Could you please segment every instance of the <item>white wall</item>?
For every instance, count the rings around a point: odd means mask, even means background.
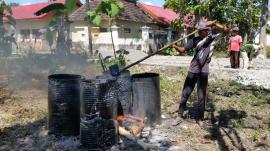
[[[113,39],[116,40],[115,43],[119,44],[120,48],[140,49],[143,41],[142,38],[141,27],[146,25],[141,23],[126,21],[119,21],[115,24],[119,27],[118,32],[118,39]],[[112,43],[111,39],[111,35],[109,31],[108,21],[102,21],[102,24],[98,27],[96,27],[92,26],[91,28],[92,36],[93,48],[101,50],[102,49],[111,49],[111,45]],[[73,42],[77,43],[81,43],[84,47],[88,47],[88,30],[87,23],[82,21],[77,21],[71,24],[71,33],[72,31],[71,37]],[[127,28],[131,29],[131,33],[125,33],[123,28]],[[104,28],[107,28],[108,30],[107,32],[100,32],[100,27]],[[152,42],[153,44],[153,40],[148,41],[151,43]],[[152,28],[157,28],[157,26],[156,26]]]
[[[35,40],[32,36],[32,29],[43,29],[48,26],[49,23],[51,19],[50,15],[49,17],[42,19],[24,20],[16,20],[16,40],[20,49],[25,50],[29,50],[31,46],[31,48],[37,49],[37,51],[43,51],[48,52],[50,49],[48,43],[45,38],[45,36],[44,35],[42,39],[38,39],[35,44],[34,41]],[[23,42],[22,36],[20,33],[21,30],[27,30],[25,29],[30,30],[30,38],[26,40]]]
[[[80,22],[75,22],[71,24],[70,29],[71,34],[70,34],[72,42],[77,44],[76,45],[78,47],[80,47],[87,48],[89,44],[88,38],[89,40],[88,32],[88,28],[87,23],[86,23],[82,21]]]

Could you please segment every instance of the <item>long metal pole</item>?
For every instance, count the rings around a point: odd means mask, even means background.
[[[199,31],[197,30],[196,30],[191,33],[171,43],[166,45],[165,46],[161,48],[157,51],[147,56],[146,56],[143,58],[123,68],[118,72],[120,73],[129,68],[143,61],[156,54],[166,49],[172,45],[177,43],[185,39],[186,38],[187,38],[193,35]]]

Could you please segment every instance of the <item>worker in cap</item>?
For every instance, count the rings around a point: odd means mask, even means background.
[[[239,28],[237,27],[233,27],[232,30],[232,34],[230,38],[229,39],[229,43],[228,52],[230,56],[231,69],[232,68],[239,68],[240,66],[240,49],[242,45],[242,38],[239,34]]]
[[[199,24],[197,27],[198,32],[198,36],[195,37],[189,40],[185,46],[181,47],[172,44],[172,48],[174,48],[181,53],[191,49],[195,50],[194,51],[194,56],[189,67],[187,76],[185,80],[182,92],[182,95],[180,99],[180,103],[178,112],[178,116],[172,123],[173,127],[179,125],[184,119],[184,112],[186,108],[186,104],[188,99],[192,92],[197,82],[197,87],[198,111],[195,119],[199,126],[203,126],[203,122],[205,106],[205,102],[207,91],[208,80],[209,68],[209,64],[211,60],[212,52],[213,47],[217,40],[221,38],[223,34],[218,33],[214,35],[209,34],[211,29],[210,27],[216,27],[220,31],[226,32],[229,30],[225,26],[218,24],[213,21],[207,21],[209,22]]]

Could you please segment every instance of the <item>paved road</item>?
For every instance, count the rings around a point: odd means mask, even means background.
[[[212,79],[219,79],[234,80],[244,84],[253,84],[265,87],[266,88],[270,88],[270,59],[254,59],[250,69],[231,69],[230,66],[229,58],[217,58],[213,57],[211,62],[210,65],[210,71]],[[146,65],[164,66],[168,66],[183,67],[188,68],[192,57],[188,56],[166,56],[156,55],[140,63]],[[129,49],[130,53],[128,56],[130,63],[134,62],[146,56],[147,54],[137,50],[130,50]],[[100,52],[104,55],[103,56],[114,54],[111,52],[102,51]],[[243,61],[241,58],[241,62],[240,66],[242,67]]]
[[[141,64],[152,65],[172,66],[181,67],[188,67],[192,58],[191,56],[167,56],[155,55],[142,62]],[[210,68],[219,69],[229,70],[233,70],[234,69],[230,69],[230,65],[229,58],[217,58],[213,57],[210,66]],[[136,61],[146,56],[147,56],[147,54],[143,52],[136,50],[127,50],[131,53],[127,56],[130,62],[131,63]],[[268,60],[255,60],[253,61],[254,63],[252,68],[259,69],[270,69],[270,59],[266,59]],[[113,56],[113,51],[107,51],[101,50],[100,52],[104,57],[107,56]],[[241,67],[243,62],[241,58]]]

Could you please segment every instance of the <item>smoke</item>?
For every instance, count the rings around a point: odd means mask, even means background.
[[[0,57],[0,77],[2,82],[10,86],[10,88],[17,89],[27,88],[36,89],[47,89],[48,76],[52,74],[76,74],[81,75],[86,78],[91,79],[95,78],[95,76],[102,73],[102,69],[100,64],[96,63],[89,63],[89,59],[83,55],[79,54],[71,54],[67,56],[62,55],[50,54],[33,53],[23,56],[18,56]]]

